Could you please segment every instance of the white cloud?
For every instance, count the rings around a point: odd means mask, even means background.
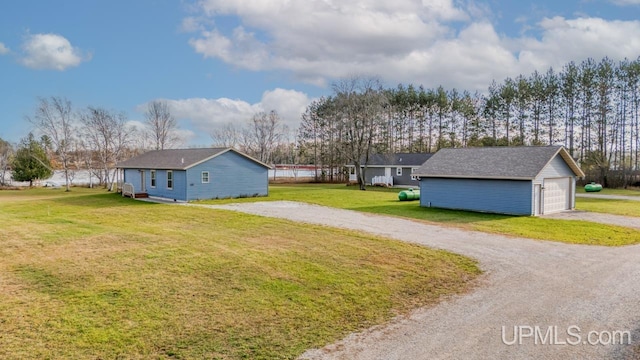
[[[493,79],[500,80],[508,76],[526,75],[535,70],[545,71],[549,66],[558,67],[569,61],[579,62],[588,57],[598,59],[607,56],[613,59],[636,58],[640,47],[640,21],[609,20],[585,16],[571,19],[560,17],[544,18],[524,33],[510,36],[498,33],[488,17],[492,17],[490,9],[474,1],[432,0],[417,1],[413,0],[359,0],[349,1],[327,0],[291,1],[287,0],[201,0],[199,19],[208,19],[207,25],[202,21],[192,24],[194,18],[190,18],[190,29],[197,30],[190,42],[195,51],[205,57],[219,59],[234,66],[255,71],[286,71],[298,79],[321,86],[334,79],[358,74],[378,76],[392,87],[399,82],[484,91]],[[214,21],[219,17],[236,17],[241,25],[233,29],[217,28]],[[630,5],[640,0],[615,0]]]
[[[562,17],[544,18],[538,25],[542,30],[542,35],[540,39],[530,38],[521,39],[517,45],[520,50],[518,55],[521,67],[531,69],[538,69],[550,66],[559,67],[571,60],[580,61],[589,57],[598,60],[606,56],[613,59],[621,59],[625,58],[636,59],[640,46],[640,21],[609,21],[598,18],[588,18],[566,19]]]
[[[77,48],[73,47],[69,41],[63,36],[55,34],[35,34],[28,36],[22,46],[24,55],[21,60],[22,64],[28,67],[36,69],[50,69],[62,71],[68,68],[77,66],[84,61],[89,60],[90,56],[84,56],[82,52]]]
[[[9,53],[10,51],[1,41],[0,43],[0,55],[4,55]]]
[[[290,129],[296,129],[299,125],[302,113],[306,110],[306,107],[310,104],[311,100],[307,95],[301,92],[293,90],[288,90],[278,88],[274,90],[264,92],[260,104],[261,109],[267,112],[272,110],[276,110],[283,121]]]
[[[202,31],[202,38],[196,39],[192,39],[188,42],[198,53],[202,53],[204,57],[219,58],[226,62],[235,64],[237,66],[252,70],[261,70],[270,66],[267,65],[269,55],[264,44],[256,40],[253,33],[247,32],[241,26],[234,30],[231,38],[228,38],[216,31]]]
[[[195,17],[187,17],[183,19],[180,29],[185,32],[190,32],[203,31],[204,29],[202,25],[200,24],[201,20]]]
[[[283,123],[293,130],[297,128],[300,122],[301,115],[311,101],[307,95],[298,91],[277,88],[273,90],[264,92],[261,101],[253,104],[237,99],[220,98],[216,99],[195,98],[175,100],[167,99],[159,99],[167,102],[173,115],[178,121],[180,128],[187,132],[184,138],[191,143],[199,143],[204,144],[212,142],[209,136],[216,128],[231,123],[240,127],[246,124],[251,117],[258,112],[275,110],[279,115]],[[144,112],[146,108],[146,103],[137,107],[139,112]]]
[[[243,24],[227,33],[218,28],[201,31],[199,36],[190,40],[191,47],[206,57],[217,58],[239,67],[257,71],[262,70],[280,69],[293,70],[298,77],[311,82],[322,82],[322,78],[350,74],[364,66],[378,64],[380,60],[405,56],[417,46],[424,46],[445,35],[449,30],[437,22],[463,19],[468,17],[463,11],[453,6],[451,0],[428,1],[426,6],[412,0],[384,1],[289,1],[279,0],[271,1],[251,0],[239,1],[209,0],[202,3],[203,12],[212,16],[235,15],[242,19]]]
[[[415,51],[409,56],[391,64],[386,70],[385,76],[388,78],[396,74],[400,75],[399,80],[406,83],[417,83],[435,86],[442,84],[448,87],[471,90],[485,90],[492,80],[503,77],[505,73],[514,73],[518,66],[516,57],[504,46],[503,41],[488,22],[482,23],[473,23],[461,31],[456,38],[440,40],[436,42],[428,48]]]

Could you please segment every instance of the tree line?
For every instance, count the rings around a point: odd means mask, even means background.
[[[83,109],[74,110],[69,99],[53,96],[49,98],[39,98],[34,113],[26,119],[33,125],[36,135],[32,132],[19,142],[16,149],[8,142],[0,139],[0,186],[7,182],[7,169],[11,167],[13,180],[33,182],[38,179],[45,179],[51,176],[54,169],[60,169],[64,172],[66,190],[70,190],[70,185],[77,169],[87,169],[98,184],[112,186],[116,176],[114,168],[116,163],[149,148],[162,149],[172,146],[178,139],[175,133],[177,125],[165,102],[155,101],[149,103],[145,115],[144,128],[140,129],[130,125],[126,116],[122,113],[100,107],[89,106]]]
[[[401,84],[394,88],[384,88],[371,80],[357,78],[334,84],[333,94],[313,101],[302,116],[302,122],[298,133],[301,155],[311,162],[325,167],[339,169],[343,165],[366,161],[369,153],[420,152],[433,152],[446,147],[550,145],[564,145],[592,179],[614,186],[627,186],[639,169],[640,161],[640,59],[616,62],[605,58],[598,62],[588,59],[580,63],[568,62],[559,72],[553,69],[505,79],[502,83],[493,82],[485,93],[462,91]],[[346,175],[339,171],[331,171],[341,176]]]
[[[301,116],[301,123],[293,138],[275,110],[256,113],[243,124],[228,123],[211,131],[214,146],[234,147],[265,163],[314,164],[324,171],[322,180],[341,181],[346,179],[344,164],[355,164],[359,183],[363,184],[364,175],[360,170],[372,153],[433,152],[446,147],[553,145],[564,145],[591,179],[612,186],[626,186],[638,180],[640,165],[640,59],[616,62],[604,57],[598,62],[590,58],[579,63],[569,62],[558,71],[552,68],[491,83],[485,93],[400,84],[394,88],[384,88],[376,78],[355,77],[338,81],[332,85],[333,94],[312,101]],[[31,149],[35,140],[55,162],[50,168],[63,169],[68,187],[76,168],[90,169],[101,184],[113,183],[112,169],[114,164],[146,149],[166,149],[178,143],[177,124],[166,102],[155,101],[148,104],[143,130],[131,127],[122,113],[97,107],[74,110],[67,99],[59,97],[39,98],[33,115],[28,119],[34,126],[40,139],[29,136],[21,141],[19,149]],[[13,146],[0,138],[0,184],[6,180],[6,168],[17,166]],[[43,158],[35,164],[47,163]],[[36,150],[29,150],[32,158]]]

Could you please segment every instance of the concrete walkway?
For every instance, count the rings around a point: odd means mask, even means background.
[[[640,245],[617,248],[567,244],[510,237],[430,225],[409,220],[293,202],[279,201],[221,205],[195,205],[349,229],[447,250],[478,259],[485,273],[477,289],[466,295],[449,298],[434,307],[420,309],[391,323],[348,336],[340,341],[320,349],[309,350],[301,357],[305,359],[633,359],[632,348],[640,343]],[[616,332],[625,336],[624,345],[612,344],[609,336]],[[626,345],[630,337],[631,345]]]

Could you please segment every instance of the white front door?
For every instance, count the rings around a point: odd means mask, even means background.
[[[352,182],[357,182],[358,178],[357,180],[356,170],[355,166],[351,166],[353,167],[349,167],[349,181]]]
[[[141,193],[145,193],[146,191],[146,172],[143,170],[140,171],[141,177],[141,187],[140,191]]]
[[[385,177],[391,177],[391,168],[387,167],[385,169]]]
[[[570,178],[553,178],[553,179],[544,179],[544,188],[543,205],[544,209],[543,213],[546,214],[562,211],[570,209],[570,195],[571,189],[570,182]]]

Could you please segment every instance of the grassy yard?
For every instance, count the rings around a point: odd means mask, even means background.
[[[0,358],[29,359],[60,358],[89,359],[191,359],[196,358],[249,359],[294,358],[306,349],[326,345],[353,331],[384,322],[417,307],[436,303],[442,296],[466,291],[479,272],[477,264],[470,259],[450,253],[351,232],[223,211],[190,207],[144,203],[93,190],[75,188],[71,193],[43,189],[24,191],[0,191],[0,294]],[[384,192],[368,194],[392,195]]]
[[[579,210],[627,216],[640,217],[640,201],[604,199],[582,198],[578,197],[576,200],[576,208]]]
[[[616,226],[611,226],[583,221],[549,219],[536,217],[523,217],[428,208],[421,208],[417,202],[399,202],[397,197],[398,189],[371,188],[367,191],[360,191],[356,186],[304,184],[305,185],[271,185],[269,196],[265,198],[232,199],[205,201],[209,203],[288,200],[301,201],[322,205],[365,212],[411,218],[433,223],[492,233],[546,240],[550,240],[571,243],[613,246],[628,245],[640,242],[640,231]]]
[[[613,189],[605,188],[598,192],[586,192],[582,186],[576,186],[576,193],[584,193],[598,195],[613,195],[636,196],[640,196],[640,189],[636,188],[624,189]]]

